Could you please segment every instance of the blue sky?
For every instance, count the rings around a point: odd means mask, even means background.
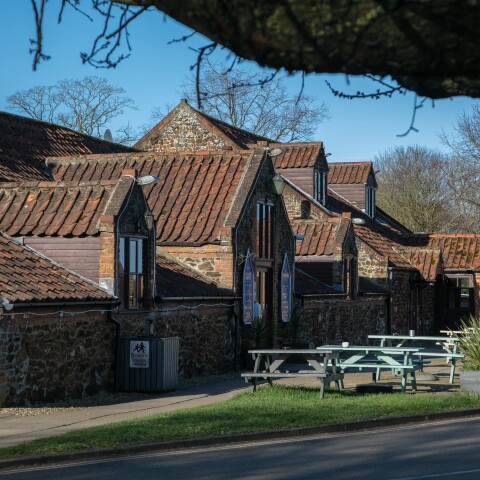
[[[6,110],[6,98],[15,91],[39,85],[51,85],[64,78],[78,79],[88,75],[104,76],[113,84],[123,87],[136,104],[139,110],[130,111],[111,125],[112,131],[128,122],[135,127],[149,121],[152,108],[156,106],[175,105],[181,97],[181,86],[197,56],[189,47],[201,46],[209,42],[198,35],[188,42],[168,44],[172,39],[181,37],[191,31],[156,11],[148,12],[135,21],[130,30],[133,50],[130,58],[121,63],[116,69],[98,69],[81,63],[80,51],[88,51],[99,27],[72,10],[67,8],[61,25],[56,24],[59,0],[49,0],[45,16],[45,52],[52,56],[51,60],[42,63],[36,72],[32,71],[29,39],[34,36],[34,22],[30,0],[2,0],[2,14],[0,18],[0,39],[3,46],[0,56],[2,71],[0,78],[0,109]],[[305,93],[325,102],[329,107],[331,118],[318,126],[314,140],[323,140],[332,161],[351,161],[372,160],[377,153],[398,145],[417,144],[444,150],[437,136],[440,131],[450,132],[455,118],[465,110],[468,114],[476,100],[464,97],[435,101],[434,109],[429,101],[418,111],[415,126],[419,131],[402,138],[396,137],[407,129],[410,123],[414,98],[413,94],[378,100],[346,100],[335,98],[324,82],[326,78],[338,89],[352,92],[369,90],[369,80],[350,78],[351,86],[347,85],[344,75],[311,75],[306,78]],[[301,81],[298,75],[288,79],[288,84],[293,94],[299,92]],[[248,61],[248,68],[256,68],[252,63]]]

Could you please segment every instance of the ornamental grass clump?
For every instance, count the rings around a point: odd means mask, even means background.
[[[459,340],[459,349],[465,356],[463,363],[463,370],[471,370],[480,371],[480,317],[471,315],[466,319],[461,321],[459,327],[461,332],[458,336]]]

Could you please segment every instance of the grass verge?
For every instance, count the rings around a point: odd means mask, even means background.
[[[83,451],[95,448],[109,448],[128,445],[241,433],[348,422],[414,414],[423,414],[469,408],[480,407],[480,396],[461,393],[454,393],[446,395],[415,395],[407,394],[359,395],[351,391],[328,391],[323,401],[318,398],[318,389],[275,386],[258,389],[255,395],[249,392],[242,393],[227,401],[209,406],[183,410],[71,432],[66,434],[33,441],[17,446],[0,449],[0,459],[21,455],[32,455],[50,452],[62,452]]]

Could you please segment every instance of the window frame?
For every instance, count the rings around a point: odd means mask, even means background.
[[[326,192],[327,188],[326,184],[327,174],[324,170],[314,170],[314,199],[323,205],[325,205],[326,199]]]
[[[457,310],[465,310],[470,309],[472,291],[474,287],[473,277],[467,274],[463,275],[459,274],[455,275],[446,275],[447,279],[446,305],[448,310],[452,311]],[[467,281],[468,285],[461,285],[463,279]],[[466,301],[468,305],[463,305],[461,304]],[[467,291],[462,293],[462,290],[466,290]]]
[[[275,204],[270,200],[262,200],[257,202],[256,207],[256,248],[257,258],[266,259],[274,259],[274,236]]]
[[[374,218],[375,214],[375,188],[371,186],[367,186],[366,189],[366,197],[365,208],[365,212],[369,217]]]
[[[127,310],[140,310],[146,308],[147,294],[146,296],[148,273],[148,237],[137,235],[121,235],[119,238],[118,255],[118,270],[117,295],[121,302],[120,308]],[[134,250],[131,248],[135,244]]]

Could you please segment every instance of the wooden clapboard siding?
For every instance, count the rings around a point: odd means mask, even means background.
[[[313,184],[314,168],[287,168],[285,169],[278,169],[279,173],[293,183],[302,190],[311,196],[313,196]]]
[[[98,283],[99,279],[100,241],[100,237],[76,237],[72,238],[58,237],[32,237],[23,237],[24,244],[34,249],[65,267],[91,280]]]
[[[366,201],[365,197],[366,193],[366,188],[365,184],[335,184],[333,185],[329,185],[331,189],[338,194],[345,198],[356,207],[361,210],[365,209]]]

